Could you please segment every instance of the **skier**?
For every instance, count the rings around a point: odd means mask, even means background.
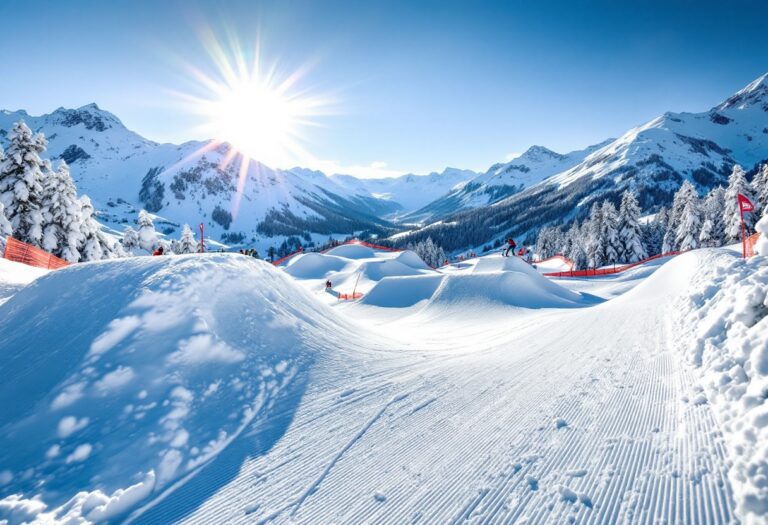
[[[516,244],[513,238],[509,238],[507,241],[508,245],[503,255],[508,258],[510,251],[511,251],[514,257],[514,249],[516,248]]]
[[[330,289],[332,288],[332,284],[331,280],[327,280],[326,283],[326,289]]]
[[[160,256],[164,255],[164,248],[163,246],[159,246],[152,254],[154,256]]]

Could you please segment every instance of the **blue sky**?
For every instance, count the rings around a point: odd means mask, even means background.
[[[95,102],[118,115],[128,127],[153,140],[178,142],[203,137],[195,128],[201,118],[179,105],[172,91],[193,92],[200,88],[181,65],[188,62],[208,72],[213,67],[200,42],[199,29],[206,26],[222,37],[234,33],[245,46],[259,39],[263,61],[276,63],[286,75],[309,64],[298,85],[304,91],[334,98],[334,114],[318,118],[319,127],[307,129],[305,147],[327,167],[362,174],[424,173],[450,166],[481,170],[536,143],[564,153],[617,135],[666,111],[704,111],[768,70],[768,44],[763,25],[768,16],[768,4],[761,2],[615,2],[335,1],[182,1],[156,2],[134,1],[1,2],[0,108],[25,109],[34,114]]]

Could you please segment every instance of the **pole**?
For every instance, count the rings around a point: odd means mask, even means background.
[[[739,203],[740,213],[741,224],[742,242],[742,251],[743,259],[746,259],[746,243],[745,228],[743,216],[743,212],[742,208],[741,203]]]
[[[200,253],[204,253],[205,251],[204,238],[204,226],[202,222],[199,224],[200,238]]]

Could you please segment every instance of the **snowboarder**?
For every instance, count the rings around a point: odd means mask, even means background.
[[[154,256],[160,256],[164,255],[164,248],[163,246],[159,246],[152,254]]]
[[[326,280],[326,289],[330,289],[332,288],[332,284],[331,280]]]
[[[503,256],[508,257],[510,253],[511,251],[513,256],[514,256],[514,249],[516,248],[516,244],[513,238],[509,238],[507,241],[508,246],[507,247]]]

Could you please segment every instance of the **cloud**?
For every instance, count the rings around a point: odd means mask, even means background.
[[[346,165],[334,160],[327,160],[315,159],[307,164],[310,169],[321,171],[328,175],[338,174],[351,175],[360,178],[388,178],[401,176],[407,173],[407,171],[388,168],[388,163],[384,161],[374,161],[367,165]]]

